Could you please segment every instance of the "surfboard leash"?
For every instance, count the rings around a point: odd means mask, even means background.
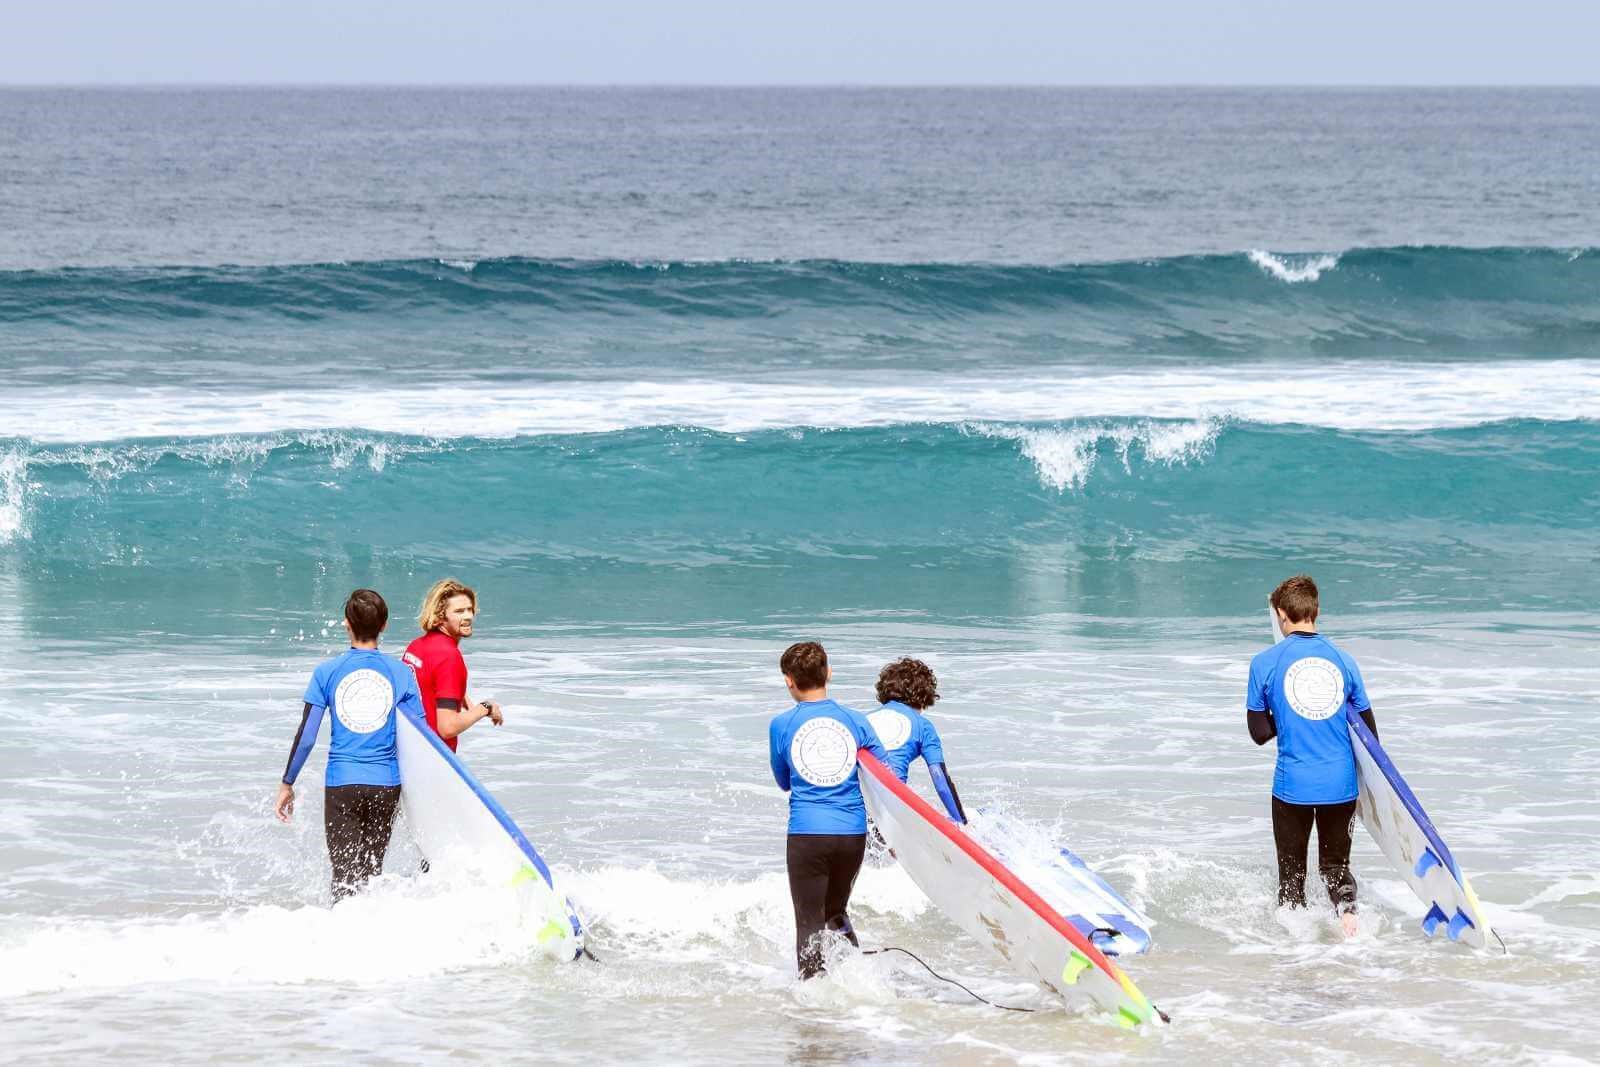
[[[955,986],[965,992],[976,1000],[993,1007],[1013,1012],[1032,1013],[1038,1010],[1033,1008],[1013,1006],[993,1002],[975,992],[958,981],[938,973],[920,957],[908,950],[897,946],[886,946],[881,948],[860,950],[862,955],[882,954],[892,952],[900,952],[914,960],[936,979]]]

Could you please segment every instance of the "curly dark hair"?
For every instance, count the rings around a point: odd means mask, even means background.
[[[932,706],[939,698],[936,675],[924,661],[910,658],[903,658],[888,664],[881,670],[876,687],[876,694],[880,703],[899,702],[919,711]]]

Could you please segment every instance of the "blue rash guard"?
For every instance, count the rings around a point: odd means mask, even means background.
[[[888,758],[865,716],[830,699],[798,703],[793,709],[774,717],[769,728],[769,753],[773,776],[780,788],[790,793],[789,835],[841,835],[866,834],[867,826],[865,807],[857,777],[857,749],[864,748],[882,761]]]
[[[1250,712],[1271,713],[1277,733],[1278,752],[1272,795],[1287,803],[1301,805],[1323,805],[1347,802],[1358,797],[1357,770],[1346,718],[1346,708],[1359,714],[1372,707],[1355,661],[1319,634],[1292,633],[1252,659],[1245,707]]]
[[[888,754],[886,764],[902,782],[907,782],[911,763],[920,756],[927,765],[935,788],[953,821],[964,823],[965,819],[944,766],[945,758],[940,737],[932,722],[918,711],[899,701],[890,701],[868,716],[869,723]]]
[[[422,717],[424,713],[414,672],[402,662],[373,649],[352,648],[341,655],[317,665],[303,698],[307,707],[282,781],[292,786],[314,746],[324,711],[332,709],[330,750],[326,772],[327,787],[350,785],[398,786],[400,781],[396,750],[396,710]]]

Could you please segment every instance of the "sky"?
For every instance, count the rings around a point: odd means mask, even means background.
[[[1600,3],[1582,0],[838,0],[397,0],[0,0],[0,84],[964,84],[1093,85],[1186,84],[1400,85],[1594,84],[1600,80]]]

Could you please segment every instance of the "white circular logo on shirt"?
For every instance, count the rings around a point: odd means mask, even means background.
[[[334,695],[334,710],[340,722],[347,728],[358,733],[372,733],[386,722],[395,701],[393,686],[389,678],[375,669],[363,668],[351,672],[339,682]]]
[[[837,785],[845,781],[854,772],[857,762],[855,737],[843,723],[825,716],[820,716],[807,721],[796,731],[789,750],[790,761],[796,772],[809,783],[824,787]]]
[[[1311,720],[1325,720],[1338,712],[1345,702],[1344,679],[1342,673],[1335,664],[1322,657],[1306,657],[1295,662],[1287,669],[1283,684],[1284,693],[1292,709],[1302,717]]]
[[[868,720],[885,750],[894,750],[904,745],[909,739],[912,726],[910,718],[901,712],[887,708],[881,708],[868,716]]]

